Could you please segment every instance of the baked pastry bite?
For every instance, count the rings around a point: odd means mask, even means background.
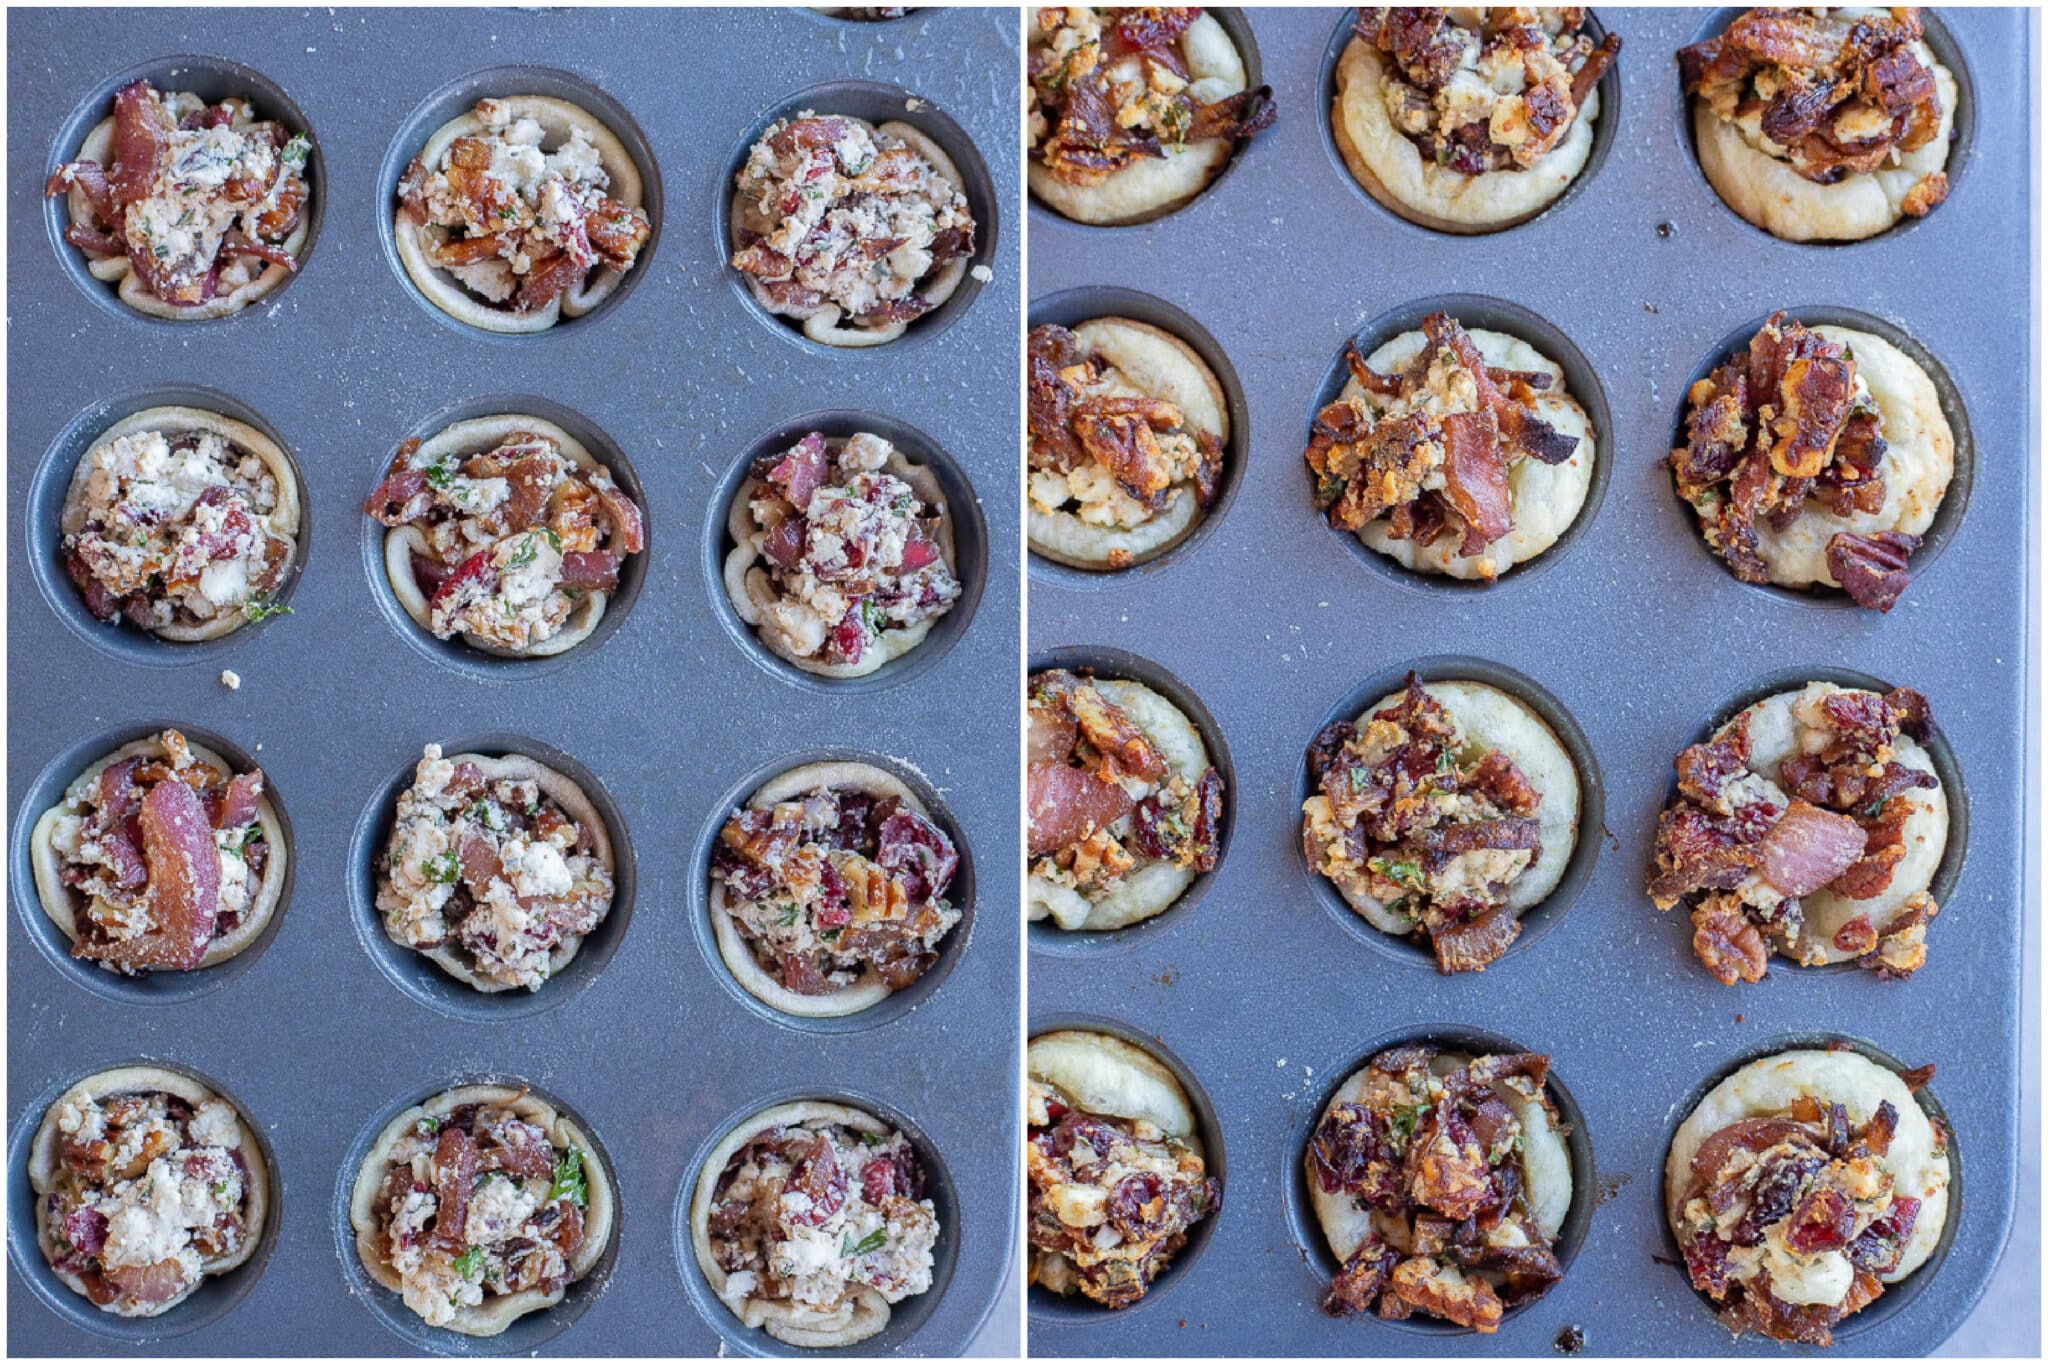
[[[1311,872],[1328,879],[1353,911],[1382,933],[1428,945],[1445,974],[1483,969],[1507,951],[1521,932],[1521,919],[1556,889],[1577,844],[1581,794],[1577,767],[1549,725],[1528,705],[1489,684],[1458,680],[1425,683],[1411,671],[1402,691],[1381,698],[1353,721],[1330,724],[1310,745],[1307,761],[1312,793],[1303,804],[1302,843]]]
[[[399,946],[420,952],[451,976],[478,991],[536,990],[565,969],[611,909],[615,890],[613,853],[603,816],[572,779],[524,755],[444,754],[438,744],[428,744],[410,786],[398,795],[392,831],[377,861],[376,908],[388,937]]]
[[[421,293],[441,311],[470,326],[498,333],[534,333],[589,312],[618,287],[652,233],[638,170],[618,136],[587,109],[558,98],[523,95],[479,99],[473,109],[436,129],[399,177],[392,228],[398,258]]]
[[[85,770],[66,789],[58,804],[40,815],[30,833],[29,854],[39,904],[71,942],[72,955],[126,976],[218,966],[259,939],[283,897],[289,855],[282,825],[267,796],[261,769],[237,772],[224,757],[169,729],[123,745]]]
[[[259,114],[250,99],[238,96],[211,103],[188,91],[158,92],[148,80],[138,80],[115,93],[112,114],[90,130],[75,159],[57,167],[45,185],[46,196],[65,195],[70,219],[63,239],[83,253],[93,277],[112,284],[124,305],[150,316],[175,321],[231,316],[274,290],[296,271],[311,231],[307,215],[310,140]]]
[[[1174,1073],[1153,1055],[1115,1036],[1083,1030],[1062,1030],[1033,1037],[1027,1050],[1026,1139],[1028,1283],[1063,1296],[1077,1294],[1108,1309],[1125,1308],[1141,1300],[1185,1246],[1195,1226],[1218,1212],[1224,1191],[1209,1169],[1192,1104]]]
[[[1677,1130],[1667,1157],[1664,1191],[1667,1217],[1692,1285],[1715,1305],[1721,1322],[1734,1333],[1757,1332],[1779,1341],[1828,1347],[1836,1327],[1922,1267],[1937,1248],[1948,1215],[1952,1171],[1947,1126],[1924,1112],[1913,1096],[1933,1078],[1932,1065],[1898,1073],[1845,1047],[1787,1050],[1746,1064],[1709,1091]]]
[[[1935,727],[1927,700],[1909,687],[1876,693],[1817,681],[1757,702],[1677,757],[1678,794],[1659,817],[1648,891],[1660,910],[1690,904],[1695,955],[1723,985],[1762,980],[1773,952],[1805,967],[1854,961],[1886,979],[1905,979],[1926,963],[1925,926],[1940,911],[1929,890],[1948,846],[1948,797],[1927,748]]]
[[[73,472],[59,519],[58,557],[89,614],[104,622],[126,622],[162,639],[183,643],[218,639],[245,624],[292,610],[275,600],[296,567],[302,496],[291,461],[273,440],[248,424],[192,407],[162,406],[135,413],[102,432]]]
[[[1219,491],[1230,428],[1226,398],[1216,375],[1188,343],[1153,325],[1122,317],[1102,317],[1068,328],[1047,324],[1032,328],[1028,337],[1029,539],[1033,552],[1076,568],[1119,570],[1157,558],[1191,535]]]
[[[961,861],[950,836],[934,821],[918,795],[892,773],[859,761],[830,761],[801,765],[765,782],[721,827],[711,854],[709,910],[720,956],[746,991],[775,1009],[806,1018],[855,1014],[914,984],[937,964],[942,943],[964,916],[945,896]]]
[[[1198,877],[1213,870],[1222,850],[1223,782],[1194,723],[1172,702],[1143,683],[1053,669],[1034,674],[1028,681],[1028,918],[1071,931],[1109,931],[1141,922],[1170,909]]]
[[[634,500],[576,438],[551,422],[526,414],[502,414],[462,420],[425,440],[405,440],[365,506],[365,513],[389,528],[384,547],[385,569],[395,597],[416,624],[441,640],[461,635],[469,645],[490,654],[526,658],[559,655],[588,639],[601,620],[626,558],[647,548],[643,516]]]
[[[81,1080],[60,1095],[40,1120],[28,1158],[37,1243],[59,1281],[106,1313],[129,1318],[156,1317],[185,1301],[210,1277],[226,1274],[250,1260],[264,1234],[269,1200],[269,1171],[263,1152],[236,1106],[190,1076],[157,1064],[108,1069]]]
[[[1363,356],[1346,346],[1351,377],[1337,398],[1315,414],[1305,455],[1314,483],[1314,501],[1332,526],[1412,571],[1487,582],[1547,551],[1575,523],[1592,484],[1598,439],[1583,408],[1566,388],[1563,368],[1525,341],[1499,332],[1467,328],[1440,312]]]
[[[1354,178],[1380,203],[1410,221],[1445,232],[1485,233],[1525,221],[1554,203],[1588,165],[1601,106],[1597,84],[1620,50],[1619,34],[1596,41],[1588,31],[1585,7],[1490,8],[1359,7],[1355,34],[1337,62],[1331,124],[1333,140]]]
[[[690,1205],[690,1241],[697,1264],[717,1297],[746,1325],[791,1346],[814,1349],[850,1346],[877,1336],[889,1325],[893,1305],[931,1290],[936,1246],[943,1232],[922,1161],[906,1136],[869,1112],[846,1104],[805,1100],[773,1106],[743,1121],[714,1147],[701,1168]]]
[[[863,431],[838,439],[813,430],[787,449],[758,459],[727,508],[727,532],[733,546],[724,560],[723,584],[735,611],[773,654],[808,673],[837,680],[866,676],[917,648],[963,593],[955,569],[952,526],[944,493],[930,468],[911,464],[901,450],[879,435]]]
[[[1238,146],[1272,125],[1278,113],[1268,86],[1250,91],[1244,59],[1222,24],[1198,7],[1070,7],[1032,9],[1026,29],[1028,183],[1037,198],[1070,220],[1099,225],[1129,224],[1157,216],[1194,198],[1220,171]]]
[[[1855,241],[1873,236],[1907,216],[1922,217],[1945,200],[1958,89],[1956,79],[1928,47],[1917,8],[1818,7],[1745,10],[1718,36],[1682,49],[1677,54],[1684,90],[1692,99],[1692,127],[1700,167],[1726,204],[1757,227],[1788,241]]]
[[[1334,1316],[1373,1311],[1382,1319],[1403,1320],[1420,1313],[1482,1333],[1496,1332],[1505,1312],[1540,1298],[1564,1273],[1555,1245],[1576,1193],[1564,1124],[1546,1088],[1550,1057],[1536,1053],[1475,1054],[1410,1043],[1383,1051],[1343,1082],[1325,1108],[1304,1155],[1310,1203],[1330,1250],[1340,1264],[1322,1306]]]
[[[1747,346],[1690,388],[1682,444],[1669,456],[1678,493],[1694,508],[1708,544],[1743,582],[1844,590],[1859,605],[1888,613],[1908,583],[1908,562],[1934,518],[1954,473],[1954,439],[1933,381],[1913,359],[1881,336],[1841,326],[1806,327],[1780,310],[1769,318]]]
[[[737,174],[730,212],[731,262],[763,309],[797,323],[806,337],[829,346],[864,347],[895,341],[919,318],[943,305],[959,288],[974,252],[977,227],[959,169],[935,141],[909,123],[894,119],[877,125],[852,116],[802,111],[793,119],[777,119],[764,130]]]
[[[430,1326],[472,1337],[495,1337],[527,1314],[552,1308],[602,1261],[612,1242],[616,1213],[611,1174],[598,1150],[574,1122],[525,1087],[482,1084],[456,1087],[403,1110],[377,1136],[356,1176],[348,1213],[362,1267],[377,1284],[400,1295],[405,1307]]]

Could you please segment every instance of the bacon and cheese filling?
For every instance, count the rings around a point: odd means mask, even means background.
[[[446,1327],[500,1298],[531,1293],[558,1297],[586,1264],[586,1217],[592,1204],[586,1151],[539,1123],[519,1104],[459,1103],[447,1114],[424,1113],[380,1156],[387,1164],[372,1207],[375,1247],[397,1278],[403,1303],[430,1326]]]
[[[1154,1118],[1090,1113],[1075,1096],[1034,1071],[1027,1088],[1027,1232],[1032,1249],[1032,1282],[1061,1294],[1075,1292],[1110,1309],[1122,1308],[1141,1300],[1187,1241],[1193,1227],[1220,1207],[1221,1185],[1208,1171],[1198,1144],[1164,1130]]]
[[[595,271],[629,272],[652,229],[645,210],[607,195],[611,180],[592,135],[579,123],[572,123],[551,150],[541,119],[522,111],[522,100],[482,99],[474,106],[475,131],[452,139],[431,166],[417,156],[407,166],[397,187],[402,211],[419,229],[426,262],[447,271],[463,288],[489,306],[528,316],[581,289]]]
[[[572,456],[555,437],[538,431],[503,431],[491,448],[467,455],[453,450],[439,437],[423,446],[416,438],[404,442],[364,510],[387,527],[407,529],[409,576],[424,604],[425,625],[442,640],[460,634],[489,648],[515,654],[537,652],[564,632],[590,595],[614,591],[625,558],[646,548],[640,509],[601,466]]]
[[[96,1307],[124,1316],[154,1316],[190,1294],[209,1273],[236,1259],[261,1228],[250,1221],[262,1209],[260,1192],[253,1200],[240,1117],[232,1105],[215,1096],[195,1103],[181,1095],[153,1091],[92,1095],[88,1084],[65,1094],[54,1108],[58,1164],[47,1189],[41,1189],[38,1213],[53,1268],[79,1284]]]
[[[960,861],[951,840],[936,824],[900,798],[849,788],[819,787],[768,807],[737,810],[722,828],[713,853],[711,874],[725,889],[725,911],[758,964],[786,990],[802,996],[834,995],[873,975],[892,992],[911,985],[937,962],[939,944],[963,916],[944,896]]]
[[[719,1293],[728,1303],[785,1304],[798,1320],[830,1321],[856,1316],[856,1304],[869,1292],[892,1304],[929,1290],[940,1227],[922,1163],[904,1134],[880,1124],[857,1129],[819,1115],[792,1116],[793,1121],[773,1124],[752,1135],[727,1161],[717,1177],[705,1229],[710,1257],[727,1278]]]
[[[70,906],[64,926],[73,939],[72,954],[124,974],[199,968],[217,942],[238,939],[246,925],[274,903],[264,876],[273,856],[262,805],[266,779],[260,769],[234,774],[214,758],[195,756],[182,732],[167,729],[152,742],[131,746],[72,786],[61,805],[39,820],[35,837],[54,854],[58,886]]]
[[[440,746],[429,744],[416,768],[414,783],[399,796],[394,827],[382,858],[376,906],[393,941],[428,954],[484,990],[537,989],[562,966],[611,909],[614,888],[608,843],[586,802],[576,811],[563,801],[559,775],[520,758],[490,760],[491,772],[474,756],[443,757]]]
[[[294,542],[271,529],[282,504],[296,523],[296,491],[281,488],[276,469],[257,454],[235,448],[218,430],[139,430],[125,432],[94,447],[86,456],[63,512],[59,553],[90,614],[106,622],[124,618],[145,630],[199,633],[234,616],[253,621],[286,609],[269,601],[290,572]]]
[[[233,97],[212,105],[188,92],[157,92],[146,79],[122,88],[115,96],[108,160],[77,160],[59,167],[47,181],[46,195],[79,191],[90,213],[73,217],[64,238],[96,261],[125,259],[150,298],[173,309],[196,308],[247,288],[273,266],[294,273],[298,264],[285,245],[305,240],[299,229],[309,193],[304,177],[310,145],[305,136],[288,134],[276,121],[258,121],[248,100]]]
[[[757,460],[746,504],[748,549],[745,589],[755,624],[778,654],[835,668],[854,668],[914,645],[959,599],[963,590],[950,567],[943,504],[934,506],[904,476],[913,474],[886,439],[862,431],[838,443],[811,431],[789,449]]]
[[[900,122],[875,126],[853,117],[807,112],[771,124],[750,151],[736,181],[733,264],[770,312],[800,320],[826,318],[858,332],[898,331],[950,296],[974,247],[976,226],[956,169],[930,141]]]

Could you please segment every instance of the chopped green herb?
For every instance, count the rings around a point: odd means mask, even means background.
[[[452,849],[441,854],[426,860],[422,863],[422,869],[430,881],[439,884],[453,884],[457,879],[459,868],[458,854]]]
[[[882,1247],[887,1241],[886,1230],[878,1228],[856,1243],[852,1239],[850,1233],[844,1235],[840,1254],[844,1257],[865,1255]]]
[[[421,1116],[417,1124],[422,1136],[433,1136],[438,1133],[440,1126],[440,1120],[433,1116]]]
[[[886,1144],[887,1139],[884,1135],[870,1132],[862,1132],[859,1136],[864,1146],[870,1149],[878,1148]]]
[[[455,476],[453,467],[450,462],[443,460],[427,466],[423,472],[428,484],[436,488],[448,489]]]
[[[250,826],[236,850],[237,855],[247,860],[253,847],[265,843],[264,829],[259,822]]]
[[[794,926],[799,915],[799,907],[794,901],[785,903],[779,907],[778,923],[780,927],[788,928]]]
[[[275,616],[293,614],[293,607],[273,601],[268,594],[260,593],[253,595],[242,604],[242,612],[249,623],[257,623]]]
[[[285,166],[295,171],[303,170],[308,160],[310,149],[310,140],[303,134],[297,134],[292,137],[280,151],[280,159]]]
[[[465,1280],[472,1278],[481,1268],[483,1260],[483,1249],[479,1246],[472,1245],[459,1257],[453,1261],[453,1269]]]
[[[583,1208],[588,1206],[588,1193],[587,1180],[583,1165],[583,1155],[579,1147],[571,1147],[557,1162],[547,1197],[550,1201],[565,1198],[578,1207]]]
[[[1422,878],[1421,869],[1417,863],[1392,861],[1387,858],[1369,858],[1367,865],[1370,871],[1380,876],[1407,886],[1420,889]]]

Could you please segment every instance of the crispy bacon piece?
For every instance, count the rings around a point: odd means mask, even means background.
[[[618,586],[621,559],[620,555],[607,551],[579,552],[572,551],[563,553],[560,580],[563,588],[572,590],[610,592]]]
[[[467,1221],[473,1185],[478,1171],[478,1151],[469,1133],[449,1122],[440,1129],[431,1161],[431,1179],[437,1203],[434,1227],[428,1237],[432,1243],[454,1254],[459,1254],[466,1248]]]
[[[1500,447],[1500,431],[1494,410],[1473,414],[1461,413],[1448,415],[1443,420],[1445,497],[1467,526],[1461,554],[1472,555],[1512,531],[1507,464]]]
[[[1029,856],[1036,859],[1079,842],[1097,830],[1104,829],[1131,812],[1134,803],[1124,787],[1064,762],[1034,762],[1028,768]]]
[[[123,210],[148,195],[169,156],[169,142],[176,129],[149,82],[141,79],[119,90],[114,98],[113,167],[107,181],[116,207]]]
[[[185,1267],[176,1259],[166,1259],[143,1266],[109,1266],[100,1272],[107,1285],[118,1295],[140,1305],[155,1305],[169,1301],[186,1287]]]
[[[1465,923],[1436,931],[1430,938],[1441,972],[1480,971],[1501,957],[1519,936],[1522,927],[1518,917],[1496,907]]]
[[[1796,798],[1759,844],[1759,874],[1782,896],[1795,900],[1828,886],[1863,855],[1865,832],[1854,820]]]
[[[820,432],[811,432],[802,437],[794,446],[779,455],[766,457],[753,471],[755,476],[773,485],[798,512],[805,511],[815,490],[823,484],[829,463],[825,436]]]
[[[265,781],[261,769],[235,775],[226,785],[207,794],[212,808],[210,823],[216,830],[238,827],[256,818],[258,803],[263,793]]]

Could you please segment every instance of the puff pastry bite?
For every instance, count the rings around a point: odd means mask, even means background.
[[[1219,173],[1237,147],[1273,124],[1277,113],[1269,86],[1250,90],[1244,60],[1222,24],[1198,7],[1067,7],[1034,8],[1027,24],[1028,180],[1032,194],[1063,216],[1084,223],[1110,225],[1144,221],[1189,201]]]
[[[270,293],[295,272],[311,231],[308,217],[310,140],[259,114],[248,98],[231,97],[212,104],[192,92],[160,91],[141,79],[115,93],[113,113],[90,130],[75,159],[58,167],[47,180],[45,194],[66,196],[70,221],[63,238],[83,253],[93,277],[113,284],[123,304],[149,316],[178,321],[230,316]]]
[[[1601,104],[1597,84],[1620,50],[1620,35],[1608,34],[1597,43],[1586,29],[1587,9],[1575,7],[1359,7],[1355,34],[1338,61],[1331,121],[1332,136],[1353,177],[1380,203],[1413,222],[1442,232],[1492,232],[1532,217],[1554,202],[1587,166]]]
[[[1845,592],[1859,606],[1888,613],[1908,585],[1908,559],[1921,546],[1955,472],[1954,439],[1935,385],[1924,369],[1891,342],[1866,332],[1839,326],[1806,327],[1781,311],[1772,315],[1743,351],[1728,359],[1689,391],[1681,445],[1669,457],[1679,495],[1694,508],[1707,543],[1743,582]]]
[[[1750,223],[1789,241],[1855,241],[1873,236],[1907,216],[1923,217],[1945,200],[1950,190],[1946,170],[1958,100],[1958,83],[1925,42],[1919,8],[1817,7],[1806,9],[1753,9],[1740,14],[1722,33],[1677,53],[1684,89],[1692,97],[1694,141],[1702,170],[1725,202]]]
[[[1948,797],[1925,745],[1934,735],[1927,699],[1909,687],[1878,693],[1817,682],[1755,703],[1677,758],[1678,795],[1660,815],[1648,891],[1660,910],[1690,904],[1695,956],[1722,984],[1761,980],[1773,952],[1806,967],[1852,961],[1889,979],[1905,979],[1927,962],[1926,926],[1940,910],[1929,891],[1948,844]]]
[[[1922,1267],[1937,1248],[1948,1213],[1952,1169],[1947,1128],[1924,1112],[1913,1096],[1933,1078],[1933,1066],[1897,1073],[1847,1048],[1791,1050],[1751,1062],[1710,1090],[1681,1125],[1668,1152],[1664,1191],[1667,1216],[1693,1286],[1716,1307],[1720,1321],[1734,1333],[1757,1332],[1778,1341],[1830,1347],[1834,1328]]]

